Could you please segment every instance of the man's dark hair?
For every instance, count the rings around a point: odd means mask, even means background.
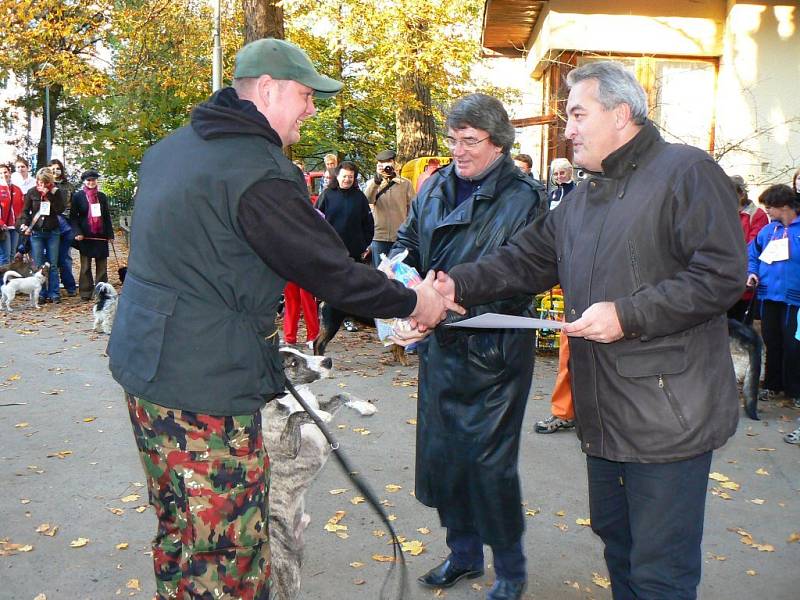
[[[341,170],[346,170],[350,171],[354,173],[354,177],[357,178],[359,174],[358,168],[354,162],[348,161],[342,161],[336,168],[336,173],[337,177]]]
[[[495,145],[501,147],[504,153],[508,153],[513,145],[515,134],[515,130],[502,103],[498,99],[484,94],[476,93],[465,96],[457,101],[450,110],[446,120],[446,128],[456,130],[470,127],[483,130],[489,134],[491,142]]]
[[[512,157],[514,161],[519,161],[525,163],[529,168],[533,168],[533,162],[531,156],[524,154],[517,154],[516,156]]]
[[[796,212],[800,212],[800,204],[794,191],[788,185],[780,184],[769,186],[759,197],[759,201],[767,208],[779,208],[788,206]]]

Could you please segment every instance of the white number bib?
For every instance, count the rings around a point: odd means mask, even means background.
[[[93,217],[101,217],[101,207],[99,203],[95,204],[90,204],[90,215]]]
[[[774,262],[789,260],[789,251],[788,238],[784,237],[780,239],[770,241],[759,257],[759,259],[767,264],[771,264]]]
[[[42,216],[49,216],[50,214],[50,209],[51,205],[50,201],[41,201],[40,206],[39,215]]]

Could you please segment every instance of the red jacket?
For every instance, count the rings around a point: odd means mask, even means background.
[[[756,237],[758,233],[764,226],[768,224],[769,220],[768,216],[764,210],[758,207],[753,202],[750,202],[740,209],[740,219],[746,244],[748,244]]]
[[[12,184],[8,186],[4,185],[0,185],[0,226],[5,225],[10,228],[13,228],[16,220],[21,213],[24,201],[24,198],[21,189]]]
[[[768,224],[769,220],[768,216],[764,210],[756,206],[751,200],[746,205],[740,208],[740,219],[745,241],[745,243],[749,245],[763,227]],[[753,290],[748,288],[742,296],[742,300],[750,300],[753,296]]]

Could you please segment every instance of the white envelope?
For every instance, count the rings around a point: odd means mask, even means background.
[[[489,328],[540,329],[562,329],[566,323],[560,321],[545,319],[525,317],[494,313],[486,313],[481,315],[456,322],[444,324],[447,326],[474,328]]]

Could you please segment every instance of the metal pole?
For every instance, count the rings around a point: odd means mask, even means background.
[[[46,146],[45,152],[46,164],[49,164],[51,153],[51,136],[50,113],[50,87],[48,84],[45,88],[45,124]]]
[[[222,58],[221,35],[220,27],[221,19],[221,15],[220,0],[214,0],[213,50],[212,63],[212,87],[214,92],[222,88]]]

